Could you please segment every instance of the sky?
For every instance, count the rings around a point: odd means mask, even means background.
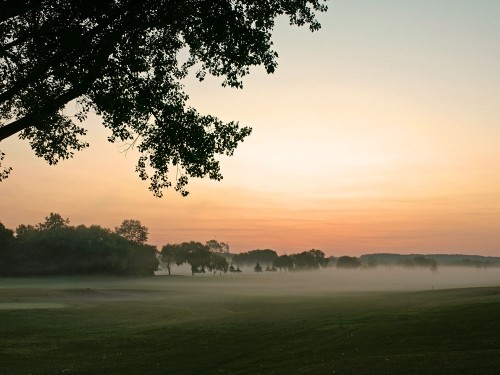
[[[85,122],[91,147],[54,167],[37,158],[26,143],[13,136],[0,144],[7,165],[14,167],[10,177],[0,184],[0,219],[8,228],[41,222],[52,211],[70,219],[71,225],[96,224],[113,229],[125,219],[137,219],[149,228],[150,243],[160,247],[167,243],[215,240],[228,242],[233,253],[269,247],[281,254],[317,248],[332,256],[385,252],[412,253],[462,253],[500,256],[500,77],[498,66],[500,59],[500,2],[496,0],[339,0],[328,2],[329,12],[318,16],[323,28],[313,34],[305,28],[290,27],[285,19],[279,19],[272,39],[279,56],[277,73],[268,75],[258,67],[245,79],[243,91],[220,87],[221,79],[209,78],[201,83],[190,77],[185,83],[190,104],[201,113],[214,115],[225,121],[238,120],[242,126],[252,126],[253,132],[230,158],[221,157],[222,182],[192,179],[189,185],[190,194],[186,199],[172,189],[160,199],[154,197],[134,172],[137,154],[133,151],[125,152],[122,144],[110,144],[97,116],[92,116]]]

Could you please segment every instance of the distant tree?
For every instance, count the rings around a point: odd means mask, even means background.
[[[328,264],[328,260],[325,258],[325,254],[321,250],[313,249],[312,250],[306,251],[293,255],[292,258],[296,269],[317,269],[320,267],[324,267]]]
[[[337,268],[351,268],[351,269],[360,267],[361,266],[361,262],[359,258],[355,257],[347,256],[343,256],[339,257],[336,264]]]
[[[404,258],[401,264],[402,266],[407,267],[415,267],[415,263],[414,263],[413,259],[408,258]]]
[[[222,272],[227,273],[229,269],[229,264],[226,258],[220,254],[218,253],[214,253],[212,252],[210,256],[210,260],[208,265],[208,269],[214,273],[219,272],[219,274],[222,274]]]
[[[206,242],[206,244],[209,248],[211,252],[229,253],[229,246],[227,243],[223,242],[219,242],[216,240],[210,240]]]
[[[20,237],[28,235],[31,233],[34,233],[37,229],[32,225],[27,225],[21,224],[16,228],[15,233],[16,231],[16,237]]]
[[[489,260],[476,259],[464,258],[466,259],[462,259],[459,263],[460,265],[469,266],[473,266],[477,268],[486,268],[490,266],[491,266],[491,264]],[[497,261],[497,265],[499,263],[498,259]],[[475,256],[478,257],[480,256]],[[437,264],[436,267],[437,269]]]
[[[336,265],[337,259],[335,256],[331,256],[327,258],[328,264],[327,262],[327,266],[331,267]]]
[[[229,243],[225,242],[221,242],[219,243],[220,245],[220,251],[223,253],[229,254],[230,252],[230,250]]]
[[[262,272],[262,268],[258,262],[257,263],[254,268],[254,272]]]
[[[270,266],[271,265],[267,265],[265,271],[268,272],[276,272],[277,270],[274,264],[274,263]]]
[[[198,242],[190,241],[192,242],[185,242],[181,244],[182,251],[184,252],[187,263],[191,265],[191,271],[193,276],[197,273],[205,273],[205,269],[210,266],[211,254],[210,250],[208,246]]]
[[[414,258],[413,259],[413,264],[418,267],[423,267],[428,268],[434,271],[437,269],[437,262],[433,259],[427,258],[422,256],[418,256]]]
[[[132,246],[129,246],[128,249],[127,259],[129,260],[127,266],[128,266],[125,274],[129,275],[146,276],[152,276],[159,266],[159,262],[157,256],[158,253],[156,247],[152,245],[144,244],[132,243]]]
[[[464,258],[466,259],[462,259],[462,261],[461,261],[463,265],[467,266],[471,266],[472,264],[472,260],[468,258]]]
[[[278,256],[273,262],[273,267],[280,269],[280,271],[283,270],[285,271],[293,269],[294,265],[293,258],[289,255],[285,255]]]
[[[252,265],[258,262],[264,264],[264,263],[271,264],[278,256],[275,250],[267,249],[258,249],[242,253],[233,255],[232,260],[234,264],[241,265],[248,265],[246,266]]]
[[[216,240],[213,239],[208,241],[207,240],[206,244],[209,248],[211,252],[222,252],[222,248],[220,243]]]
[[[235,273],[236,271],[236,270],[233,264],[231,263],[228,268],[228,271],[231,273]]]
[[[324,252],[318,249],[312,249],[308,252],[312,254],[318,267],[325,267],[327,266],[329,261],[326,257]]]
[[[268,73],[273,73],[277,66],[277,54],[272,48],[272,32],[277,18],[285,15],[293,25],[308,25],[311,31],[321,28],[315,14],[328,8],[319,0],[246,1],[242,0],[152,1],[129,1],[107,0],[23,1],[3,0],[0,21],[0,73],[2,84],[0,99],[0,141],[17,133],[29,142],[36,155],[53,165],[89,145],[82,139],[87,131],[74,120],[83,121],[91,111],[101,116],[103,124],[110,132],[108,140],[135,144],[140,154],[136,169],[141,179],[150,181],[150,190],[160,196],[162,189],[172,186],[169,172],[174,168],[181,172],[173,186],[185,196],[189,177],[208,177],[215,180],[222,180],[217,155],[232,155],[236,147],[250,132],[249,128],[240,128],[236,122],[224,123],[215,117],[200,114],[190,106],[182,82],[194,66],[196,78],[202,81],[207,73],[221,78],[224,86],[241,88],[243,79],[253,66],[263,66]],[[76,103],[77,113],[73,115],[64,110],[71,103]],[[0,170],[0,181],[8,174],[9,168]]]
[[[374,268],[377,267],[378,263],[375,257],[371,256],[370,255],[367,259],[366,266],[370,268]]]
[[[99,273],[108,273],[120,275],[143,276],[152,276],[158,268],[159,264],[157,249],[153,246],[132,241],[120,236],[109,229],[94,225],[88,228],[81,226],[77,227],[76,230],[81,230],[83,243],[86,243],[88,247],[87,251],[88,255],[82,254],[82,258],[80,262],[84,264],[88,262],[100,268]]]
[[[64,219],[60,214],[56,213],[50,213],[48,217],[46,217],[44,222],[43,223],[39,223],[36,228],[39,230],[58,230],[63,228],[67,228],[69,225],[69,219]]]
[[[171,268],[174,264],[178,266],[186,262],[186,253],[183,249],[180,244],[168,244],[162,247],[161,254],[161,261],[163,265],[167,268],[169,276],[171,274]]]
[[[129,240],[129,241],[136,242],[140,244],[146,243],[148,236],[148,231],[147,227],[143,226],[139,220],[128,219],[124,220],[120,226],[115,228],[115,233]]]

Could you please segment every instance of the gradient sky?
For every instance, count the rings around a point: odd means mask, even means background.
[[[253,127],[253,133],[238,149],[232,158],[221,158],[224,181],[191,180],[187,199],[169,190],[162,199],[154,198],[134,171],[136,159],[134,152],[123,154],[123,146],[109,144],[96,116],[86,121],[91,147],[54,167],[37,158],[26,143],[13,137],[1,143],[0,148],[7,154],[5,162],[14,168],[10,178],[0,184],[0,220],[8,227],[41,222],[52,211],[69,218],[72,224],[97,224],[114,229],[124,218],[138,219],[150,229],[150,243],[160,246],[169,242],[218,240],[229,242],[232,252],[271,247],[281,254],[317,248],[330,255],[360,254],[374,252],[468,253],[500,256],[500,10],[500,0],[378,0],[330,0],[328,13],[320,16],[323,27],[317,34],[288,25],[285,19],[279,20],[273,39],[280,57],[278,71],[270,77],[260,69],[254,69],[241,90],[221,88],[219,79],[185,82],[191,105],[202,113],[215,115],[226,121],[235,120]]]

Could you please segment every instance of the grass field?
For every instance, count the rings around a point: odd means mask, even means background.
[[[338,285],[339,281],[324,273],[321,277],[301,274],[256,275],[244,274],[218,277],[161,276],[145,279],[93,278],[0,279],[0,374],[297,374],[500,374],[500,286],[479,286],[466,288],[454,283],[452,289],[410,287],[375,288],[373,281],[354,288]],[[348,279],[356,280],[355,274],[350,273]],[[488,281],[494,285],[495,276]]]

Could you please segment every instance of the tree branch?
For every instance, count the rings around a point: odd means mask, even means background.
[[[33,125],[37,118],[46,116],[60,108],[70,101],[77,98],[82,95],[90,88],[92,84],[99,75],[105,60],[113,49],[115,40],[114,38],[122,34],[126,27],[126,23],[116,28],[113,32],[108,35],[101,41],[99,46],[91,53],[87,55],[89,62],[94,64],[95,68],[90,70],[86,77],[80,80],[75,86],[64,93],[52,98],[48,98],[45,103],[41,103],[36,110],[31,112],[23,117],[1,127],[0,128],[0,141],[17,133]],[[12,88],[3,92],[0,96],[3,102],[10,95],[14,95]],[[21,85],[28,83],[20,80]],[[105,25],[99,25],[104,29]],[[33,70],[37,73],[37,67]]]
[[[84,89],[75,87],[60,95],[48,101],[46,105],[42,106],[43,110],[39,110],[38,112],[32,112],[23,117],[1,127],[0,128],[0,141],[17,133],[35,124],[32,123],[38,118],[46,116],[57,110],[70,101],[80,96],[84,93]]]

